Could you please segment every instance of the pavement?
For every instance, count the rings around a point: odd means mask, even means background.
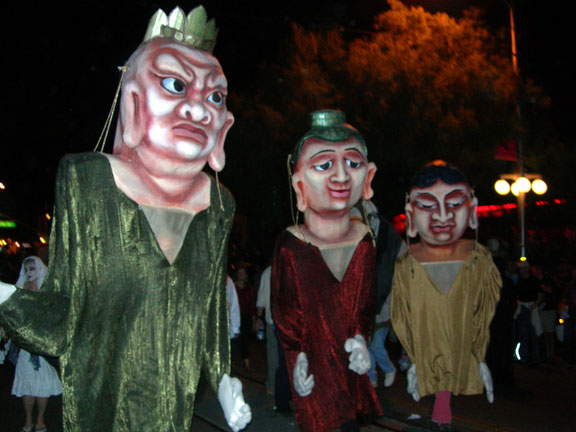
[[[489,404],[484,395],[470,396],[452,396],[453,421],[450,432],[576,432],[576,368],[565,367],[559,359],[557,362],[530,366],[518,363],[513,365],[515,386],[502,389],[496,388],[494,404]],[[252,408],[253,421],[245,430],[249,432],[297,432],[294,416],[285,416],[273,410],[274,400],[266,393],[264,383],[266,374],[265,351],[265,342],[254,339],[251,349],[252,369],[248,370],[240,366],[239,362],[233,362],[232,374],[242,379],[245,398]],[[434,397],[424,397],[417,403],[407,394],[405,373],[398,373],[394,383],[390,388],[378,387],[377,392],[385,415],[373,423],[362,428],[362,432],[391,431],[419,432],[440,430],[430,419]],[[24,413],[21,400],[10,395],[14,369],[11,364],[0,365],[0,432],[18,432],[23,425]],[[201,382],[197,397],[192,432],[228,431],[227,427],[215,395],[205,382]],[[62,432],[62,397],[51,397],[46,416],[49,432]],[[392,344],[390,350],[391,360],[398,360],[399,347]]]

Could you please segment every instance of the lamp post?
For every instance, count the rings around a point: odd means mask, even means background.
[[[494,187],[497,193],[501,195],[506,195],[510,192],[518,198],[518,204],[520,231],[520,261],[526,261],[525,226],[525,194],[531,191],[538,195],[542,195],[546,193],[548,188],[546,183],[542,179],[540,174],[529,174],[523,173],[521,174],[501,174],[500,179],[495,182]]]

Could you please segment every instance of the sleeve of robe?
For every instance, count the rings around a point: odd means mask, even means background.
[[[288,364],[294,364],[297,356],[301,349],[303,320],[297,281],[295,280],[296,268],[291,259],[293,255],[280,244],[277,243],[273,258],[271,282],[271,309],[274,323],[278,331],[278,336],[282,342],[287,358]]]
[[[402,346],[411,360],[414,362],[414,355],[412,330],[410,326],[410,303],[407,277],[409,277],[409,271],[404,271],[409,265],[409,256],[407,252],[396,263],[393,279],[391,294],[391,298],[390,313],[392,326]]]
[[[216,259],[211,262],[213,278],[210,282],[214,287],[209,291],[215,295],[209,296],[208,316],[205,323],[211,325],[215,322],[214,327],[207,327],[203,350],[204,354],[203,369],[205,376],[217,395],[219,384],[224,373],[230,374],[230,325],[227,304],[226,270],[227,264],[227,249],[230,230],[235,209],[235,202],[231,195],[227,193],[222,195],[225,197],[224,206],[226,212],[217,222],[210,225],[208,235],[218,238]],[[211,203],[211,205],[219,206],[219,203]]]
[[[472,346],[472,353],[478,362],[485,362],[485,357],[490,335],[489,327],[494,314],[499,297],[502,284],[501,276],[488,251],[483,246],[479,246],[480,248],[477,271],[480,272],[480,278],[481,282],[479,285],[480,292],[474,310],[473,317],[473,321],[474,340]]]
[[[373,247],[369,241],[363,241],[357,246],[364,249],[365,253],[362,254],[365,258],[362,264],[362,270],[358,269],[355,273],[360,281],[357,285],[359,288],[357,296],[355,315],[355,328],[351,337],[357,334],[362,335],[369,345],[372,333],[375,323],[377,297],[376,290],[376,283],[377,279],[376,270],[376,256],[375,249],[372,254],[370,251]]]
[[[80,285],[77,279],[82,278],[82,274],[73,274],[74,264],[80,250],[77,246],[79,237],[73,214],[81,204],[70,196],[70,187],[76,183],[75,174],[66,158],[62,159],[57,172],[55,205],[52,230],[50,235],[49,268],[42,287],[40,291],[18,290],[5,302],[0,307],[0,325],[4,327],[19,346],[29,351],[49,356],[59,356],[64,353],[76,322],[70,312],[70,298],[74,297],[77,303],[81,302],[81,293],[72,293],[73,288]],[[76,283],[70,283],[74,279]]]

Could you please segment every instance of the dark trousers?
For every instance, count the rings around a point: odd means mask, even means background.
[[[564,358],[566,362],[572,364],[576,363],[576,318],[572,318],[572,314],[569,319],[567,319],[564,325]]]
[[[289,378],[286,361],[285,352],[281,342],[278,338],[277,334],[275,332],[275,336],[277,340],[278,354],[278,368],[276,369],[275,380],[275,385],[274,390],[276,411],[285,412],[291,410],[290,404],[291,398],[291,391]]]
[[[540,358],[538,338],[531,320],[532,311],[528,307],[521,306],[521,309],[516,319],[516,328],[518,340],[520,344],[520,359],[522,362],[535,363],[539,363]]]

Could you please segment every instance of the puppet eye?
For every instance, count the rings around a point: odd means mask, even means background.
[[[464,202],[465,201],[465,197],[463,197],[458,200],[452,201],[448,201],[447,203],[447,207],[452,209],[460,207]]]
[[[360,161],[354,161],[349,159],[345,159],[346,164],[350,167],[353,168],[358,168],[362,166],[362,162]]]
[[[332,162],[331,160],[321,164],[313,165],[314,169],[317,171],[324,171],[330,169],[332,166]]]
[[[184,94],[186,88],[184,83],[181,81],[175,78],[166,78],[161,81],[162,87],[171,93],[176,94]]]
[[[434,203],[425,203],[420,201],[416,201],[416,206],[421,209],[427,210],[431,210],[437,208],[437,205]]]
[[[221,92],[217,91],[215,91],[208,96],[207,100],[215,105],[219,106],[220,105],[223,103],[224,99],[223,95]]]

